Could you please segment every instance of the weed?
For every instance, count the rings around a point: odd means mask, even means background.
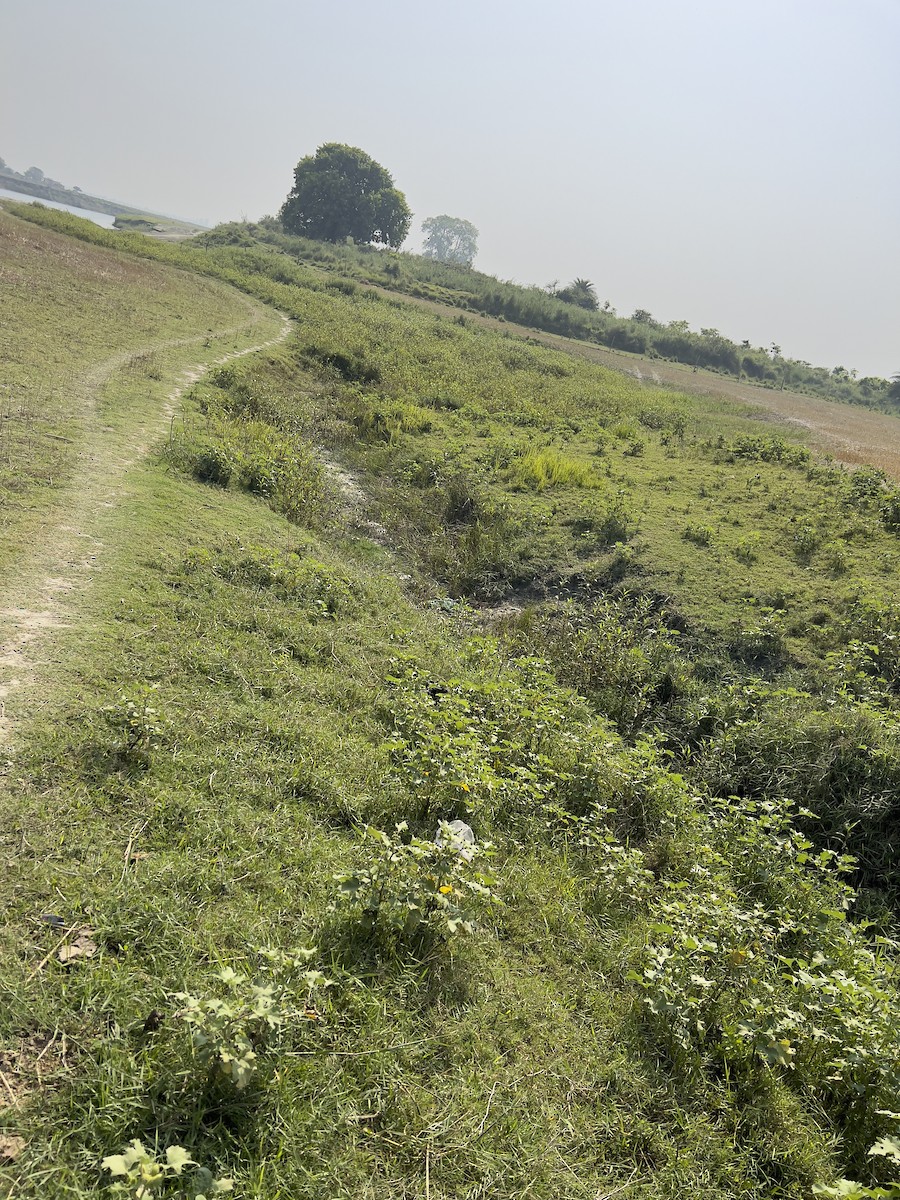
[[[215,1179],[209,1169],[198,1166],[187,1150],[177,1145],[167,1147],[164,1158],[147,1148],[136,1138],[122,1153],[105,1157],[101,1165],[116,1181],[109,1186],[109,1191],[132,1197],[132,1200],[149,1200],[154,1196],[164,1197],[187,1196],[200,1200],[230,1192],[233,1186],[230,1178]],[[187,1167],[195,1168],[188,1179],[184,1178]]]
[[[759,533],[740,538],[736,544],[732,547],[732,552],[737,560],[747,565],[751,565],[757,561],[759,548],[761,537]]]
[[[347,907],[364,934],[389,932],[399,938],[421,940],[426,933],[443,938],[475,932],[477,915],[500,901],[492,890],[495,881],[475,866],[478,860],[491,853],[491,845],[463,842],[449,823],[441,822],[434,842],[413,837],[406,822],[401,822],[391,835],[367,826],[361,836],[377,848],[377,858],[368,866],[334,877],[340,889],[333,903],[334,911]]]
[[[101,711],[117,738],[113,748],[116,756],[125,763],[136,765],[149,766],[151,752],[159,745],[164,731],[164,724],[158,709],[151,704],[159,684],[142,685],[133,690],[131,694],[123,693],[115,704],[106,705]]]
[[[194,1056],[202,1067],[228,1078],[239,1091],[247,1087],[258,1068],[258,1050],[265,1045],[269,1037],[290,1019],[319,1020],[319,1012],[315,1005],[317,992],[333,985],[319,970],[304,970],[299,980],[303,993],[303,1006],[298,1010],[292,995],[298,983],[292,978],[293,988],[287,988],[283,977],[288,972],[293,972],[315,952],[309,951],[289,953],[267,950],[262,953],[269,964],[269,978],[256,982],[228,967],[222,969],[217,976],[225,995],[200,997],[184,992],[175,993],[174,999],[179,1003],[177,1018],[190,1028]]]
[[[701,524],[691,523],[685,527],[682,533],[682,537],[687,541],[704,548],[710,546],[714,538],[715,532],[711,526]]]
[[[791,538],[793,550],[798,561],[804,564],[808,564],[819,547],[820,543],[820,534],[808,523],[804,522],[794,528]]]

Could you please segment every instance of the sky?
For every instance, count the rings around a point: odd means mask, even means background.
[[[209,223],[275,213],[288,193],[297,161],[331,140],[359,146],[390,170],[416,216],[406,249],[419,249],[421,219],[443,213],[471,220],[480,231],[477,266],[502,278],[539,286],[583,276],[624,316],[640,306],[662,321],[681,319],[760,346],[776,342],[793,358],[890,377],[900,366],[900,0],[500,0],[380,0],[153,0],[0,0],[0,156],[20,172],[35,164],[56,180],[139,207]]]

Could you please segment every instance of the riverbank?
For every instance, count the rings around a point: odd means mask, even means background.
[[[17,194],[15,198],[29,196],[55,207],[60,206],[68,210],[79,210],[75,215],[81,215],[82,210],[115,218],[122,217],[140,218],[151,221],[163,231],[191,236],[201,231],[203,226],[130,206],[44,181],[39,182],[28,180],[16,172],[0,169],[0,189]]]

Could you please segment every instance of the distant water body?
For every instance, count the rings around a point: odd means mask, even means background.
[[[87,209],[42,199],[34,197],[28,194],[0,188],[0,199],[8,199],[23,203],[36,202],[47,207],[68,212],[89,220],[105,228],[113,228],[115,216],[111,214],[100,213]]]

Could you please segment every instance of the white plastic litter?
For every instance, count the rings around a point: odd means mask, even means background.
[[[434,839],[437,846],[443,848],[447,846],[454,850],[463,859],[468,862],[474,858],[476,850],[476,839],[472,828],[462,820],[457,819],[451,822],[441,822]]]

